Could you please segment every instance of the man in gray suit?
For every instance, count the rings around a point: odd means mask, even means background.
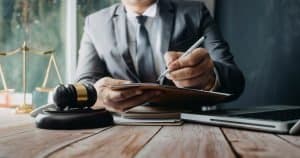
[[[178,1],[164,0],[122,0],[122,3],[114,5],[88,16],[85,23],[84,32],[79,53],[79,59],[77,71],[77,81],[93,83],[98,93],[98,103],[107,109],[113,111],[122,111],[131,107],[139,105],[151,99],[160,95],[160,91],[148,91],[146,92],[133,89],[122,90],[118,91],[110,89],[108,85],[114,85],[133,82],[156,82],[156,78],[167,68],[171,71],[160,83],[169,84],[179,87],[184,87],[232,93],[238,96],[242,93],[244,86],[244,79],[243,75],[234,62],[233,57],[226,42],[222,38],[214,22],[204,4],[199,2]],[[182,58],[178,58],[197,40],[204,35],[206,38],[202,47],[196,49],[190,54]]]

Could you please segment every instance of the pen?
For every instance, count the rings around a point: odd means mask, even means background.
[[[184,54],[183,52],[183,55],[179,57],[179,59],[188,55],[189,54],[195,49],[203,43],[206,37],[204,36],[202,36],[199,40],[194,43]],[[160,75],[157,80],[158,81],[160,81],[166,74],[170,72],[170,70],[166,69],[168,70],[166,70],[160,74]]]

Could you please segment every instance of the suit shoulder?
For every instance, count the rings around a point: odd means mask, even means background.
[[[117,7],[118,8],[120,5],[120,3],[117,3],[109,7],[102,9],[87,16],[86,19],[90,19],[90,21],[95,21],[93,20],[101,21],[105,21],[110,19],[113,15]]]

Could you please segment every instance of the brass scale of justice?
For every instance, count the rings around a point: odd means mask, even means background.
[[[56,73],[60,83],[60,84],[64,83],[62,81],[61,75],[58,68],[57,63],[55,59],[54,53],[55,51],[54,50],[50,50],[44,51],[31,48],[28,47],[26,42],[24,42],[21,48],[18,48],[12,51],[4,52],[0,52],[0,57],[3,56],[10,56],[15,55],[19,53],[22,53],[22,81],[23,97],[23,101],[21,105],[17,106],[16,111],[16,113],[28,113],[32,111],[34,106],[26,103],[27,87],[27,71],[26,73],[27,67],[27,59],[28,53],[30,53],[42,56],[50,56],[43,82],[41,86],[36,88],[37,91],[42,92],[50,92],[54,89],[52,88],[46,88],[50,72],[52,65],[53,64]],[[1,65],[1,62],[0,65],[0,76],[4,90],[0,90],[0,92],[9,93],[11,93],[15,90],[13,89],[8,88],[7,83],[5,79],[5,75]]]

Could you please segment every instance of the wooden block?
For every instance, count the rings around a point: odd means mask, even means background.
[[[137,155],[138,158],[156,157],[173,158],[185,158],[183,157],[191,158],[195,157],[212,158],[220,158],[218,157],[227,158],[231,158],[235,157],[235,156],[223,135],[221,131],[218,127],[207,126],[194,124],[186,124],[183,126],[175,126],[163,127],[162,129]]]
[[[256,157],[283,158],[289,157],[290,158],[299,158],[300,154],[300,150],[296,147],[283,140],[277,136],[273,134],[267,133],[263,133],[251,131],[247,131],[232,129],[228,129],[224,128],[223,130],[227,138],[228,138],[232,145],[234,149],[238,154],[241,157]]]
[[[84,156],[91,158],[108,157],[116,158],[123,157],[121,158],[133,157],[156,133],[161,127],[157,126],[146,126],[148,127],[142,126],[115,126],[115,127],[81,141],[73,144],[57,152],[49,157],[55,157],[60,158],[65,157],[80,158]]]

